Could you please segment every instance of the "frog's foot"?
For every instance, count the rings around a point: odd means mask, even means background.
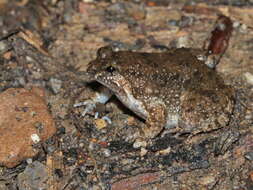
[[[160,134],[164,127],[165,127],[166,121],[166,117],[167,113],[164,105],[162,104],[154,104],[149,110],[149,115],[146,121],[146,125],[141,129],[140,133],[140,137],[136,139],[135,144],[134,142],[134,147],[143,147],[147,146],[147,144],[151,143],[151,140]]]
[[[86,100],[82,102],[77,103],[72,106],[76,107],[85,106],[85,108],[83,112],[82,111],[82,116],[84,116],[88,113],[94,112],[94,111],[96,107],[97,103],[105,104],[110,98],[112,95],[112,94],[111,90],[103,86],[101,86],[98,90],[91,98],[91,99]]]
[[[226,151],[229,150],[234,143],[239,140],[240,136],[240,134],[238,130],[232,128],[227,130],[224,129],[223,132],[222,130],[218,138],[218,141],[215,143],[214,152],[216,156],[225,154]]]
[[[157,105],[153,105],[149,110],[149,115],[146,121],[146,126],[143,131],[145,135],[146,138],[153,138],[160,134],[162,130],[165,126],[166,123],[167,113],[165,106],[166,105],[160,104],[155,104]]]
[[[96,102],[92,100],[85,100],[87,101],[80,102],[73,105],[73,107],[76,107],[74,108],[78,107],[85,106],[85,108],[81,115],[84,117],[86,115],[88,114],[86,113],[90,113],[94,111],[96,107]]]

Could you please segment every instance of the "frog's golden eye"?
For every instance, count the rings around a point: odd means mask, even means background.
[[[109,65],[106,69],[107,73],[108,72],[112,73],[117,70],[116,69],[115,67],[110,65],[110,67]]]

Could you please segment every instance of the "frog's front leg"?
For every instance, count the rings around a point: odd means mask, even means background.
[[[101,86],[98,90],[98,92],[94,93],[94,95],[89,99],[82,102],[77,103],[72,106],[76,107],[85,106],[85,108],[83,112],[82,111],[82,116],[84,116],[88,113],[94,111],[94,110],[96,107],[97,103],[105,104],[111,97],[113,94],[111,90],[103,86]]]
[[[152,103],[150,108],[148,108],[148,112],[149,112],[148,116],[146,120],[146,124],[142,131],[143,131],[144,135],[144,138],[148,139],[153,138],[160,134],[163,129],[164,128],[166,123],[167,113],[165,105],[161,103],[155,103],[157,104]]]

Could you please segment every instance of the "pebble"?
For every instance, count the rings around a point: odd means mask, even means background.
[[[171,151],[171,147],[169,147],[165,149],[159,151],[159,154],[164,155],[166,155],[170,153]]]
[[[237,28],[240,27],[241,23],[237,21],[236,21],[234,22],[233,23],[233,28]]]
[[[136,20],[142,20],[144,19],[146,15],[146,11],[144,6],[133,3],[117,2],[119,3],[115,3],[108,7],[107,11],[111,14],[109,15],[115,15],[111,18],[117,19],[118,18],[126,19],[127,17],[131,17],[135,19]]]
[[[172,20],[168,20],[168,25],[173,26],[178,26],[178,22],[179,23],[177,20],[173,19]]]
[[[32,164],[33,160],[30,158],[29,158],[26,160],[27,164]]]
[[[111,155],[111,151],[108,149],[104,149],[103,152],[105,157],[110,157]]]
[[[50,78],[49,83],[51,90],[52,88],[53,93],[55,93],[55,94],[59,93],[62,86],[62,81],[58,79],[54,78]]]
[[[6,185],[7,182],[3,181],[0,181],[0,190],[8,190],[9,189]]]
[[[40,142],[40,136],[39,138],[38,134],[33,134],[32,133],[31,138],[34,143],[36,143]]]
[[[4,52],[6,48],[6,46],[4,42],[0,41],[0,53]]]
[[[148,151],[146,148],[141,147],[140,156],[142,157],[146,155]]]
[[[28,165],[23,172],[18,175],[18,185],[19,189],[24,190],[32,189],[36,189],[40,190],[47,189],[47,185],[48,175],[46,166],[41,163],[37,161],[36,161],[31,164]]]
[[[6,52],[11,49],[10,45],[5,41],[0,41],[0,54],[2,54]]]
[[[246,80],[248,84],[253,85],[253,74],[249,73],[250,72],[245,72],[243,75]]]
[[[246,24],[242,24],[240,28],[240,32],[243,33],[247,33],[247,30],[248,28]]]
[[[154,173],[147,173],[139,174],[135,176],[128,178],[123,179],[116,182],[111,185],[111,190],[117,190],[121,189],[128,190],[137,189],[141,189],[141,187],[148,184],[158,182],[160,179],[161,181],[161,173],[157,172],[152,172]]]
[[[81,0],[86,3],[90,3],[94,2],[94,0]]]
[[[182,16],[180,21],[179,24],[180,27],[186,27],[192,25],[194,22],[194,17]]]
[[[253,152],[248,152],[244,155],[245,157],[245,158],[251,161],[253,161]]]
[[[36,87],[31,89],[17,88],[10,88],[0,94],[0,145],[1,143],[0,152],[0,164],[10,168],[14,167],[19,164],[22,160],[26,160],[27,158],[31,158],[39,152],[32,146],[39,142],[44,142],[53,135],[56,131],[53,118],[48,111],[46,101],[45,103],[44,97],[45,95],[44,90]]]
[[[190,44],[189,39],[189,37],[187,36],[182,36],[178,38],[177,44],[177,48],[184,48],[185,46],[185,48],[189,47],[189,42]]]
[[[251,171],[249,177],[251,178],[248,178],[252,181],[250,182],[253,182],[253,171]]]
[[[169,24],[171,26],[178,26],[180,18],[181,18],[181,12],[176,10],[170,10],[166,8],[151,8],[153,9],[148,9],[146,19],[145,21],[148,26],[157,27],[165,27]]]
[[[205,176],[199,179],[199,183],[206,186],[206,185],[213,184],[216,180],[214,176],[210,175],[206,176]]]
[[[0,16],[0,26],[3,26],[4,22],[4,20],[3,16]]]
[[[100,130],[106,127],[107,126],[107,122],[103,119],[95,119],[94,122],[95,125],[98,130]]]
[[[133,147],[137,149],[138,148],[142,147],[146,147],[147,146],[147,142],[140,139],[138,139],[134,142]]]

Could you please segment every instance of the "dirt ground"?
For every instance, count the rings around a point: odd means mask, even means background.
[[[0,93],[10,88],[22,88],[41,87],[45,92],[47,106],[54,121],[57,131],[54,136],[43,142],[36,144],[38,154],[32,158],[25,158],[14,167],[0,166],[0,189],[22,190],[35,189],[63,190],[108,189],[116,190],[120,189],[133,190],[169,189],[182,190],[198,189],[227,190],[253,190],[253,48],[253,0],[215,0],[211,1],[193,0],[188,1],[150,0],[124,0],[45,0],[41,1],[31,0],[0,0]],[[82,117],[83,107],[74,108],[74,104],[90,98],[97,88],[97,84],[86,84],[80,72],[85,72],[90,61],[96,58],[96,53],[99,48],[109,44],[116,50],[128,50],[142,52],[163,52],[170,48],[178,48],[182,47],[203,49],[204,45],[209,39],[219,15],[226,15],[232,22],[233,30],[230,38],[228,47],[217,66],[216,70],[222,77],[227,85],[231,85],[235,92],[235,107],[229,126],[218,130],[198,134],[190,138],[187,134],[181,136],[166,134],[155,138],[153,144],[145,149],[133,147],[133,142],[128,138],[131,131],[141,126],[144,122],[139,119],[129,110],[124,107],[119,100],[113,98],[105,105],[99,105],[95,111],[100,114],[97,119],[92,112]],[[3,141],[0,148],[5,145]]]

